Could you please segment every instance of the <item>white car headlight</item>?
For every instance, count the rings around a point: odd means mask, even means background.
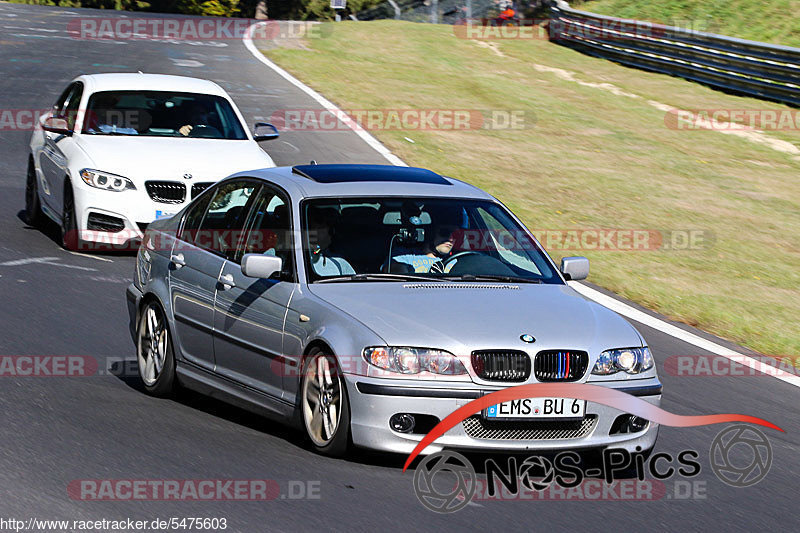
[[[381,369],[404,374],[416,374],[422,372],[428,372],[445,375],[455,375],[468,374],[462,362],[455,355],[443,350],[408,347],[369,347],[364,349],[363,356],[368,363]]]
[[[654,366],[654,361],[648,347],[642,347],[640,348],[629,348],[609,350],[602,353],[599,357],[593,368],[591,373],[597,375],[608,375],[623,371],[629,374],[636,374],[644,372],[650,369]]]
[[[85,183],[93,187],[110,191],[119,192],[136,189],[133,183],[127,178],[121,176],[106,172],[90,169],[81,169],[80,176]]]

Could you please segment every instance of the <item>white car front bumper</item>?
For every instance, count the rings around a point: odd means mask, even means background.
[[[82,248],[88,251],[95,247],[99,250],[111,247],[116,249],[137,246],[148,224],[157,219],[173,216],[189,203],[200,191],[200,187],[192,187],[196,184],[209,185],[213,182],[196,180],[189,181],[159,180],[159,182],[172,184],[172,188],[163,188],[171,200],[159,197],[157,190],[147,187],[144,183],[137,185],[137,189],[120,192],[115,192],[98,189],[81,183],[74,186],[75,212]],[[184,190],[182,197],[178,192]]]

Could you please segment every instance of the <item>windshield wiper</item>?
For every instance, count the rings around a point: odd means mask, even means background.
[[[464,274],[459,276],[449,276],[445,278],[449,280],[466,281],[498,281],[516,283],[526,283],[541,284],[542,280],[538,279],[504,275],[483,275]]]
[[[369,274],[360,274],[340,276],[322,279],[314,283],[328,283],[353,281],[357,282],[364,281],[389,280],[406,281],[443,282],[443,279],[409,274],[379,273],[373,273]]]

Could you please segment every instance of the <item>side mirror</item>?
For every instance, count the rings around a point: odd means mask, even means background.
[[[274,256],[259,254],[245,254],[242,259],[241,266],[243,274],[248,277],[257,278],[269,278],[282,270],[282,259]]]
[[[267,123],[256,123],[254,129],[254,134],[253,132],[254,140],[258,142],[277,139],[279,137],[279,133],[277,129],[274,125]]]
[[[560,269],[562,273],[567,280],[574,280],[574,281],[586,279],[589,274],[589,261],[586,257],[576,256],[571,257],[565,257],[561,259],[561,264]]]
[[[67,135],[71,135],[72,132],[69,128],[68,122],[64,117],[58,116],[51,116],[46,118],[42,126],[44,130],[53,133]]]

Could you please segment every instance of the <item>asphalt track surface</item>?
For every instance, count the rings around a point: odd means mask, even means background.
[[[0,377],[0,518],[97,519],[196,517],[226,517],[229,531],[258,531],[559,530],[746,530],[797,530],[799,424],[797,417],[800,390],[770,377],[679,377],[663,371],[663,363],[670,355],[705,355],[700,349],[637,323],[656,356],[664,386],[663,408],[679,414],[743,413],[765,418],[785,429],[785,434],[765,429],[774,451],[772,470],[758,485],[742,489],[723,484],[713,473],[708,462],[710,442],[724,425],[685,429],[662,427],[656,450],[672,454],[688,449],[698,450],[703,471],[689,482],[699,482],[704,498],[678,499],[672,479],[665,482],[669,493],[656,501],[479,501],[451,515],[427,511],[412,492],[412,471],[402,473],[403,457],[358,452],[343,461],[314,455],[294,431],[218,402],[190,395],[177,401],[153,399],[140,391],[137,379],[106,374],[71,378]],[[0,131],[0,349],[0,355],[90,355],[101,361],[135,358],[128,331],[124,290],[133,272],[134,258],[129,255],[84,256],[67,253],[56,243],[57,232],[29,229],[20,217],[24,204],[24,175],[30,131]],[[67,36],[66,25],[75,16],[123,16],[116,12],[36,7],[1,3],[0,8],[0,109],[48,108],[69,80],[80,73],[114,71],[167,73],[211,78],[229,91],[251,124],[278,109],[315,108],[319,105],[256,60],[237,39],[221,47],[183,43],[78,41]],[[214,479],[274,479],[281,487],[281,496],[269,502],[84,501],[70,499],[66,487],[75,479]],[[285,133],[267,149],[278,165],[316,161],[383,163],[381,156],[351,132]],[[298,482],[318,483],[319,499],[292,499],[288,488]],[[49,257],[47,262],[18,262]]]

